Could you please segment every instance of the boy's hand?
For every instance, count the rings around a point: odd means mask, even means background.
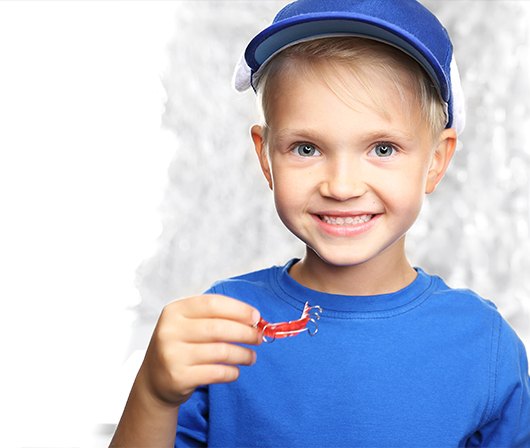
[[[178,406],[187,400],[197,386],[207,384],[230,382],[236,380],[240,374],[237,365],[252,365],[256,359],[255,351],[235,344],[249,344],[256,345],[261,342],[258,330],[250,327],[259,320],[259,312],[254,308],[240,301],[225,296],[212,294],[192,297],[171,302],[163,310],[156,326],[139,374],[149,393],[165,404],[172,406]]]

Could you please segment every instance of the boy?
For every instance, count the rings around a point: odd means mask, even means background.
[[[449,165],[464,118],[458,74],[449,37],[435,17],[415,0],[299,0],[281,10],[272,25],[252,39],[234,78],[239,91],[251,86],[258,92],[264,123],[252,127],[251,136],[265,177],[273,192],[277,211],[285,226],[307,245],[304,259],[216,283],[206,294],[171,302],[162,312],[112,443],[117,446],[279,446],[438,447],[461,446],[530,447],[530,388],[525,347],[492,304],[467,290],[452,290],[442,280],[408,264],[404,247],[405,234],[417,218],[425,194],[433,193]],[[307,301],[322,308],[318,334],[313,339],[304,334],[271,345],[260,344],[262,335],[254,325],[261,316],[272,322],[296,319]]]

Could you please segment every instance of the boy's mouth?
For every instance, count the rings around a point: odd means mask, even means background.
[[[320,215],[317,215],[320,220],[328,224],[342,226],[361,224],[363,224],[371,220],[375,215],[371,214],[364,214],[360,215],[344,216]]]

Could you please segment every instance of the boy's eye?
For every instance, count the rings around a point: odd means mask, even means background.
[[[321,155],[321,154],[315,146],[311,144],[307,143],[302,143],[304,144],[300,144],[293,148],[293,149],[296,153],[297,154],[303,157],[309,157],[317,155]]]
[[[373,149],[373,151],[377,157],[383,158],[392,156],[396,151],[394,147],[391,144],[387,143],[377,143]]]

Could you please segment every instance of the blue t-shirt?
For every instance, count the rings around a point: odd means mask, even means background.
[[[270,322],[298,319],[305,302],[323,307],[318,333],[312,338],[306,333],[257,347],[257,363],[251,367],[243,367],[237,382],[200,387],[179,410],[176,446],[249,447],[444,447],[469,446],[492,447],[530,447],[530,389],[527,358],[523,344],[492,303],[467,290],[449,288],[439,277],[429,275],[420,269],[414,282],[398,292],[373,296],[347,296],[324,293],[309,289],[296,282],[287,272],[297,260],[292,260],[282,267],[274,267],[216,283],[208,292],[226,295],[247,302],[259,309],[263,317]]]

